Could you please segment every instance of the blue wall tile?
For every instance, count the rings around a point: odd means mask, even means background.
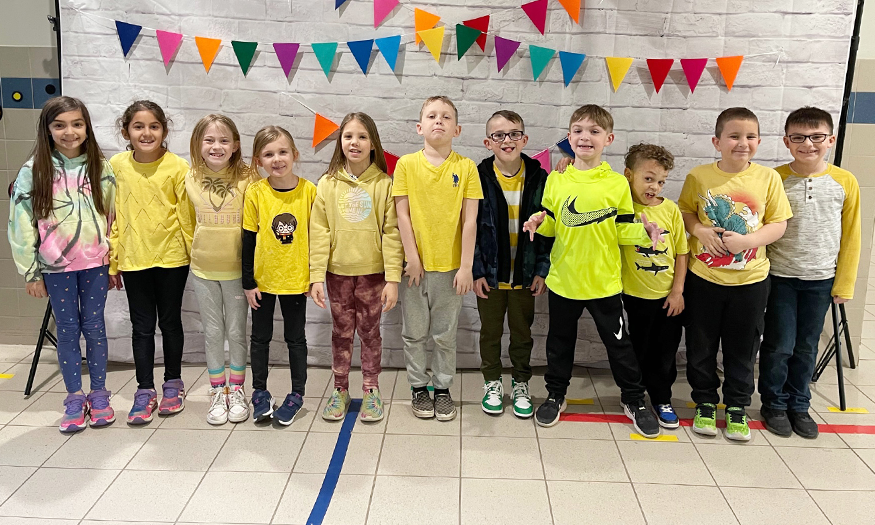
[[[34,109],[33,100],[32,83],[30,78],[1,78],[0,83],[2,86],[2,106],[7,109]]]
[[[848,120],[850,123],[875,124],[875,92],[857,92],[852,94],[850,101],[852,105],[849,109],[849,115]]]
[[[32,78],[33,94],[33,107],[36,109],[42,109],[43,105],[50,99],[60,95],[59,83],[59,79],[54,79]]]

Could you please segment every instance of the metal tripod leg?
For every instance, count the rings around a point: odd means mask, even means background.
[[[48,331],[48,326],[52,316],[51,303],[47,301],[47,307],[40,330],[38,339],[35,351],[24,393],[25,396],[30,396],[43,344],[46,339],[51,343],[57,347],[57,341],[54,334]]]
[[[840,304],[839,307],[841,319],[842,331],[844,332],[845,342],[847,348],[849,359],[849,364],[851,369],[856,369],[855,357],[853,351],[846,313],[844,304]]]
[[[843,367],[841,353],[841,335],[839,331],[838,310],[834,302],[831,306],[831,311],[835,340],[835,351],[839,393],[840,407],[841,412],[846,410],[846,402],[843,375]]]

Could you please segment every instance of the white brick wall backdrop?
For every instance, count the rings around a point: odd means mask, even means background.
[[[485,120],[497,109],[514,109],[526,119],[530,155],[563,138],[572,109],[589,102],[604,105],[614,114],[616,139],[605,158],[618,170],[628,145],[647,140],[668,147],[678,159],[665,194],[675,200],[689,167],[715,160],[710,138],[718,111],[729,106],[747,106],[758,114],[764,139],[755,160],[769,166],[789,160],[780,138],[786,112],[806,104],[821,106],[838,118],[855,2],[845,0],[589,0],[577,26],[556,1],[550,3],[546,35],[540,35],[520,8],[521,0],[406,0],[375,30],[371,0],[351,0],[338,12],[331,0],[62,0],[63,93],[83,99],[90,109],[101,145],[108,156],[124,148],[113,122],[133,99],[149,98],[163,106],[173,120],[169,149],[187,157],[189,135],[196,121],[207,112],[220,112],[233,117],[243,135],[243,154],[250,155],[253,134],[265,124],[279,124],[292,131],[302,155],[297,173],[315,182],[334,150],[331,140],[311,149],[313,115],[295,99],[337,122],[349,111],[366,111],[377,121],[384,147],[400,156],[422,147],[415,125],[421,103],[428,95],[446,94],[458,104],[462,133],[455,143],[456,150],[478,162],[488,154],[482,144]],[[692,95],[677,61],[660,93],[655,93],[644,60],[636,60],[618,93],[612,91],[603,56],[631,56],[639,58],[688,58],[759,54],[783,50],[783,58],[776,64],[777,55],[753,57],[744,61],[732,91],[728,93],[712,59]],[[461,61],[456,60],[454,24],[491,13],[491,32],[524,42],[503,72],[497,74],[491,37],[485,54],[475,45]],[[561,67],[556,56],[537,82],[533,82],[527,47],[528,43],[590,55],[569,87],[563,87]],[[374,50],[368,75],[364,77],[344,42],[392,35],[405,33],[395,74]],[[439,65],[425,48],[413,45],[413,6],[438,14],[448,28]],[[111,292],[106,316],[113,360],[130,360],[130,326],[124,294]],[[459,367],[478,367],[477,345],[479,324],[473,293],[466,298],[461,315],[458,341]],[[310,306],[307,330],[311,364],[330,365],[330,318],[327,312]],[[186,338],[186,360],[203,361],[202,330],[194,293],[187,291],[183,309]],[[384,316],[384,366],[403,366],[399,308]],[[580,322],[577,362],[604,363],[604,351],[590,318]],[[146,27],[186,34],[175,61],[165,69],[153,32]],[[339,53],[329,82],[307,43],[339,40]],[[298,66],[286,80],[271,46],[272,42],[301,42]],[[128,59],[122,56],[112,19],[145,26]],[[209,74],[204,73],[193,36],[220,38],[225,42]],[[246,78],[242,74],[230,45],[231,40],[262,42]],[[533,362],[544,364],[547,324],[546,300],[538,301]],[[272,356],[277,362],[286,362],[284,347],[277,338]],[[275,336],[281,338],[281,319],[276,319]]]

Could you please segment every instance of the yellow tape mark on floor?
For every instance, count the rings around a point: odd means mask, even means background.
[[[630,439],[637,441],[652,441],[673,442],[678,442],[678,437],[674,435],[660,435],[654,438],[647,438],[641,435],[636,433],[630,434]]]
[[[9,379],[13,378],[15,374],[0,374],[0,379]]]
[[[694,402],[687,402],[686,406],[689,408],[695,409],[696,407],[696,403]],[[726,405],[721,403],[721,404],[716,405],[719,410],[725,410],[726,406]]]
[[[863,414],[867,414],[870,412],[866,408],[860,407],[848,407],[843,411],[838,407],[828,407],[828,411],[835,413],[848,413]]]
[[[569,405],[594,405],[594,400],[591,398],[587,398],[585,399],[566,399],[566,403]]]

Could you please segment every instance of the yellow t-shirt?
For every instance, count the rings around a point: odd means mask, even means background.
[[[244,200],[243,229],[257,233],[254,263],[254,277],[258,288],[262,291],[277,295],[289,295],[305,293],[309,290],[309,222],[312,205],[316,196],[316,185],[300,177],[296,188],[285,192],[277,191],[270,186],[268,179],[262,179],[250,185],[246,190]]]
[[[433,166],[421,150],[415,153],[402,156],[397,163],[394,174],[393,197],[408,196],[411,220],[420,260],[425,271],[448,272],[461,267],[462,235],[461,213],[464,199],[482,199],[483,195],[478,172],[473,161],[453,151],[440,166]]]
[[[696,214],[701,223],[710,227],[720,227],[743,234],[755,232],[766,224],[782,222],[793,216],[780,175],[773,169],[753,163],[744,171],[737,173],[728,173],[720,170],[716,162],[693,168],[686,178],[678,203],[681,212]],[[737,254],[719,256],[708,253],[696,237],[690,237],[691,256],[689,268],[696,275],[716,284],[731,286],[751,284],[765,280],[768,276],[770,264],[763,246]]]
[[[666,297],[671,291],[674,280],[676,257],[689,252],[687,237],[681,212],[676,204],[665,197],[662,203],[651,207],[633,202],[636,222],[640,222],[642,211],[646,214],[648,221],[657,223],[663,229],[664,241],[655,246],[621,246],[623,261],[622,281],[624,293],[636,297],[646,299],[658,299]]]
[[[502,190],[508,209],[508,224],[510,255],[510,275],[509,282],[505,282],[499,283],[499,289],[514,289],[511,284],[513,281],[513,273],[518,242],[519,222],[519,209],[524,185],[525,171],[524,162],[517,173],[513,176],[509,177],[500,171],[497,166],[493,165],[497,180]],[[522,289],[521,285],[515,289]]]

